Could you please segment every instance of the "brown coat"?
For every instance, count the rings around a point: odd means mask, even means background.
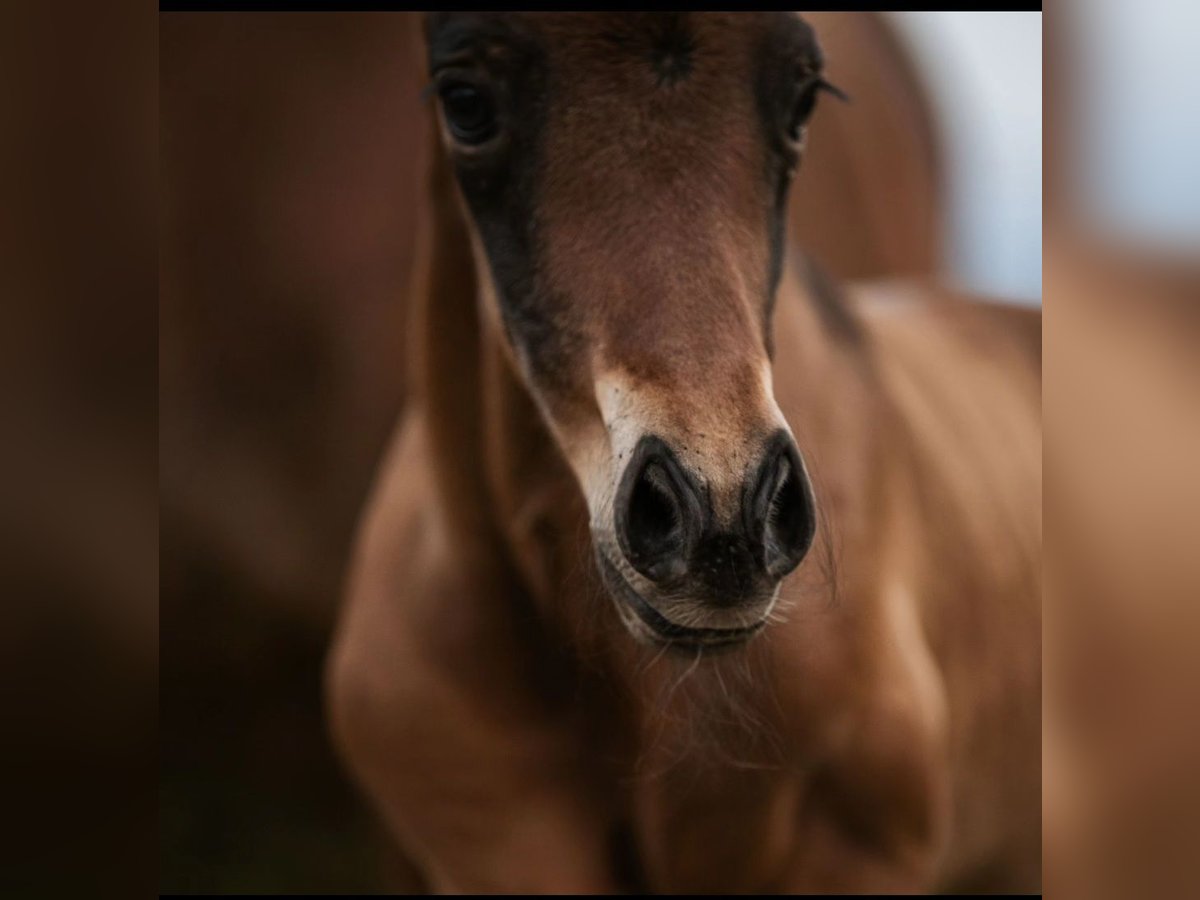
[[[1036,889],[1040,875],[1039,741],[1040,655],[1040,323],[1038,314],[951,297],[918,283],[889,284],[832,301],[790,265],[779,290],[775,322],[774,397],[810,461],[827,521],[807,562],[784,583],[784,617],[740,652],[691,663],[637,648],[620,626],[593,567],[584,498],[558,443],[552,438],[491,317],[480,315],[467,227],[443,164],[431,179],[432,210],[414,320],[413,402],[404,415],[368,506],[328,672],[333,729],[343,757],[431,889],[446,891],[922,890],[951,887]],[[851,323],[844,332],[829,324],[828,303]]]

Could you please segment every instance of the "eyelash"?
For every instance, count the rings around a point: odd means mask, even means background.
[[[807,79],[801,85],[800,90],[789,111],[788,135],[794,141],[799,141],[802,131],[814,112],[819,94],[823,91],[831,94],[842,101],[848,101],[848,96],[840,89],[822,77],[818,76]]]

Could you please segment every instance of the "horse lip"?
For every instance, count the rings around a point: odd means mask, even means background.
[[[618,600],[624,603],[652,633],[658,642],[686,648],[713,649],[728,647],[743,643],[763,628],[765,619],[748,626],[733,628],[699,628],[680,625],[668,619],[651,606],[630,584],[603,552],[597,552],[604,580],[611,592],[618,595]]]

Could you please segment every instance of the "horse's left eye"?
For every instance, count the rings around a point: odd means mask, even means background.
[[[788,128],[789,137],[794,141],[798,141],[802,131],[815,110],[818,94],[823,91],[831,94],[844,102],[850,100],[846,93],[820,76],[808,78],[799,84],[796,98],[792,105]]]
[[[496,118],[494,102],[484,89],[464,83],[453,83],[441,89],[440,94],[444,116],[449,130],[456,139],[464,143],[473,145],[482,144],[496,133]]]
[[[788,127],[789,137],[794,141],[798,141],[802,130],[807,123],[815,109],[820,83],[815,81],[801,87],[800,94],[793,105]]]

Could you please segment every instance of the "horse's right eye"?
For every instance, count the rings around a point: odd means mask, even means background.
[[[497,129],[495,105],[486,91],[476,86],[463,83],[453,83],[443,88],[440,93],[444,117],[451,134],[460,142],[472,145],[482,144],[494,135]]]

